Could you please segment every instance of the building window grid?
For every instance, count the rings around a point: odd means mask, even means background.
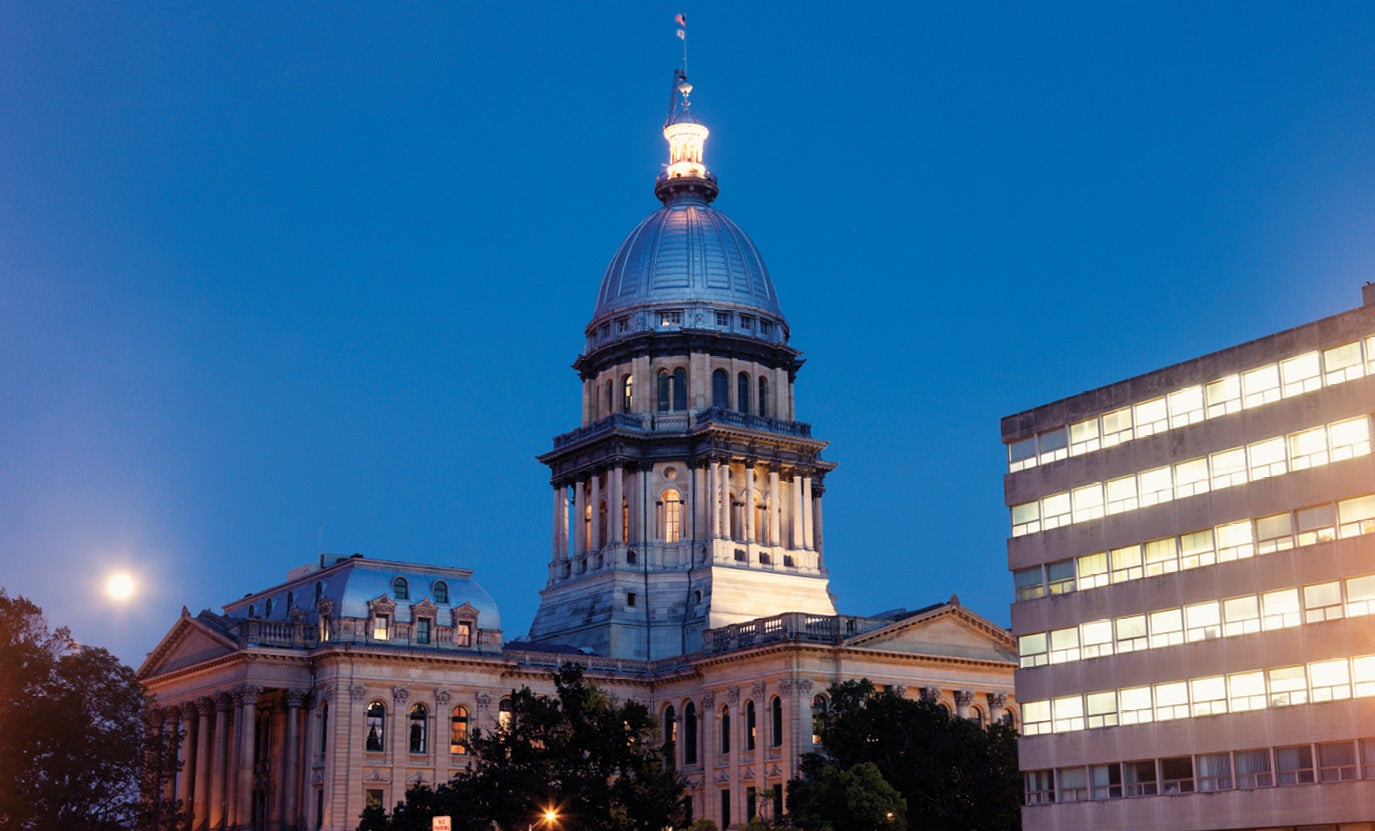
[[[1319,352],[1309,352],[1203,384],[1181,388],[1162,398],[1151,399],[1069,425],[1068,456],[1082,455],[1132,440],[1280,400],[1305,394],[1375,372],[1375,335],[1364,339],[1366,360],[1362,361],[1362,340],[1322,350],[1319,370]],[[1058,444],[1042,449],[1037,447],[1037,436],[1009,443],[1009,473],[1061,458]],[[1047,431],[1053,442],[1059,441],[1055,431]],[[1014,454],[1011,448],[1021,445]]]

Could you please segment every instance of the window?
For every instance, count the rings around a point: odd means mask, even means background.
[[[1271,439],[1247,445],[1249,481],[1255,481],[1286,473],[1287,469],[1285,442],[1281,436]]]
[[[628,413],[632,412],[634,402],[633,389],[633,376],[629,375],[625,375],[622,379],[622,396],[621,409],[623,413]]]
[[[1315,662],[1308,665],[1310,689],[1312,700],[1316,702],[1343,700],[1351,697],[1350,666],[1347,658]]]
[[[1178,571],[1178,561],[1177,540],[1173,536],[1147,542],[1144,547],[1145,575],[1149,577]]]
[[[1337,508],[1339,520],[1339,535],[1343,538],[1367,534],[1375,532],[1375,495],[1370,495],[1344,500],[1338,503]]]
[[[1280,786],[1313,783],[1315,779],[1312,749],[1309,745],[1275,748],[1275,757],[1276,783]]]
[[[1070,802],[1087,801],[1089,797],[1088,780],[1087,770],[1081,766],[1072,768],[1061,768],[1057,770],[1058,794],[1056,801],[1061,802]]]
[[[1119,693],[1120,716],[1121,724],[1126,725],[1152,722],[1153,718],[1152,693],[1151,686],[1138,687],[1122,689]]]
[[[1134,436],[1142,438],[1165,430],[1169,428],[1166,398],[1159,398],[1137,404],[1134,409],[1136,427]]]
[[[418,644],[429,644],[431,639],[431,633],[432,621],[428,618],[421,617],[416,620],[415,641]]]
[[[329,703],[326,701],[321,703],[320,710],[320,729],[318,750],[319,754],[324,754],[327,750],[329,734]]]
[[[1182,609],[1175,608],[1152,612],[1149,616],[1150,648],[1160,648],[1184,643],[1184,638]]]
[[[1331,450],[1331,457],[1334,462],[1369,454],[1371,451],[1368,420],[1365,416],[1356,419],[1335,423],[1329,426],[1329,443]]]
[[[407,580],[403,577],[395,577],[392,582],[392,594],[395,600],[404,600],[409,599],[408,586]]]
[[[1175,498],[1179,499],[1208,492],[1209,488],[1209,474],[1208,461],[1206,457],[1178,463],[1174,467],[1174,478]]]
[[[1233,786],[1231,758],[1229,753],[1216,753],[1196,756],[1197,787],[1199,791],[1211,791],[1230,790]]]
[[[1086,726],[1091,729],[1116,726],[1118,722],[1117,696],[1115,691],[1108,691],[1090,693],[1085,697],[1086,707]]]
[[[747,700],[745,706],[745,751],[754,750],[756,746],[757,720],[755,704],[753,700]]]
[[[1025,772],[1026,800],[1026,805],[1046,804],[1056,802],[1055,789],[1053,771],[1049,770]]]
[[[731,735],[730,714],[729,707],[723,707],[720,712],[719,725],[719,752],[723,754],[730,752],[731,746]]]
[[[1254,553],[1254,547],[1251,522],[1247,520],[1217,526],[1215,530],[1219,562],[1224,562],[1251,557]]]
[[[1325,373],[1325,380],[1328,386],[1363,376],[1361,343],[1357,341],[1328,349],[1323,351],[1323,362]]]
[[[660,324],[661,327],[680,326],[683,320],[683,310],[662,310],[659,312]]]
[[[1300,613],[1298,591],[1293,588],[1264,593],[1261,598],[1262,612],[1262,629],[1267,630],[1297,626],[1300,622]]]
[[[451,715],[450,734],[450,753],[454,755],[466,755],[468,751],[468,739],[469,717],[467,707],[460,705],[453,708]]]
[[[499,703],[498,714],[498,730],[507,731],[511,729],[514,717],[513,714],[511,700],[508,698],[502,698]]]
[[[1023,668],[1028,668],[1046,665],[1048,661],[1048,647],[1047,636],[1044,632],[1019,636],[1019,665]]]
[[[745,331],[752,331],[754,326],[754,316],[742,314],[739,316],[740,328]]]
[[[771,337],[773,325],[771,321],[762,319],[759,322],[759,330],[761,335],[765,337]]]
[[[456,625],[455,637],[457,646],[473,646],[473,623],[470,621],[459,621]]]
[[[780,698],[776,696],[771,700],[771,746],[776,747],[781,747],[783,743],[783,718],[782,703]]]
[[[822,741],[822,735],[825,725],[827,715],[828,701],[824,695],[818,695],[813,698],[811,710],[812,728],[812,743],[818,746]]]
[[[385,705],[379,701],[373,701],[368,705],[365,715],[365,728],[366,732],[365,749],[370,752],[380,752],[384,750],[385,720],[386,712]]]
[[[684,764],[689,765],[697,763],[698,723],[695,703],[689,702],[685,705],[683,718],[684,726]]]
[[[1084,659],[1114,655],[1112,622],[1109,618],[1085,623],[1081,625],[1081,654]]]
[[[1260,631],[1260,616],[1257,598],[1253,594],[1223,600],[1223,634],[1228,637],[1252,633]]]
[[[1068,457],[1068,440],[1066,427],[1040,433],[1037,438],[1039,452],[1038,457],[1039,464],[1043,464],[1063,459]]]
[[[717,311],[715,314],[715,318],[716,326],[722,328],[730,328],[732,319],[731,313],[727,312]]]
[[[1212,565],[1216,562],[1216,553],[1213,540],[1213,532],[1211,528],[1184,534],[1180,538],[1180,570],[1185,570],[1198,567]]]
[[[1046,565],[1047,584],[1050,595],[1073,592],[1075,588],[1074,582],[1075,576],[1073,560],[1063,560]]]
[[[1011,509],[1012,535],[1015,537],[1037,532],[1041,530],[1039,507],[1039,503],[1031,502],[1018,505],[1014,505]]]
[[[1274,782],[1271,764],[1270,752],[1267,748],[1258,750],[1239,751],[1235,753],[1235,778],[1237,787],[1245,789],[1272,786]]]
[[[1327,430],[1324,426],[1311,429],[1290,434],[1287,437],[1291,469],[1300,470],[1328,464]]]
[[[1185,633],[1185,641],[1192,642],[1221,637],[1222,631],[1219,601],[1208,601],[1184,607]]]
[[[1114,763],[1106,765],[1094,765],[1089,768],[1093,800],[1099,800],[1114,799],[1123,797],[1122,786],[1121,768],[1119,764]]]
[[[383,809],[385,800],[385,792],[381,789],[367,789],[365,792],[365,808],[372,809]]]
[[[1227,677],[1227,683],[1229,696],[1228,703],[1230,712],[1242,712],[1266,708],[1266,694],[1264,674],[1259,670],[1232,674]]]
[[[417,703],[410,708],[409,719],[409,739],[408,744],[410,753],[417,754],[425,753],[427,749],[427,738],[428,712],[425,704]]]
[[[1156,765],[1154,760],[1144,760],[1146,761],[1126,762],[1122,763],[1124,794],[1128,797],[1153,796],[1158,793]]]
[[[1079,631],[1077,627],[1071,627],[1050,631],[1050,664],[1057,664],[1080,660],[1079,639]]]
[[[1278,400],[1280,396],[1280,384],[1277,364],[1270,364],[1242,374],[1243,405],[1247,408],[1253,407]]]
[[[389,639],[390,615],[381,613],[375,613],[373,620],[373,640],[385,640]]]
[[[1346,601],[1346,616],[1358,616],[1375,614],[1375,574],[1360,577],[1350,578],[1345,581]]]
[[[1189,699],[1187,682],[1180,681],[1155,685],[1154,690],[1155,715],[1156,721],[1165,721],[1189,717]]]
[[[750,403],[750,386],[748,373],[740,372],[737,378],[737,409],[740,413],[747,414],[751,412]]]
[[[1071,520],[1071,508],[1069,492],[1063,492],[1044,497],[1041,502],[1042,530],[1048,530],[1070,524]]]
[[[1141,650],[1147,648],[1147,631],[1145,614],[1117,618],[1114,622],[1116,637],[1116,652],[1123,653]]]
[[[722,827],[728,827],[732,824],[731,807],[731,791],[727,788],[720,791],[720,814],[722,821]]]
[[[1189,683],[1190,687],[1191,715],[1196,717],[1201,716],[1225,714],[1228,710],[1226,700],[1226,684],[1223,676],[1191,679]]]
[[[663,755],[667,764],[671,765],[675,764],[678,729],[675,708],[669,704],[662,713],[663,730],[662,737],[664,741]]]
[[[264,617],[269,619],[272,617],[273,605],[273,600],[269,598],[265,601],[264,610]]]
[[[1172,475],[1170,467],[1165,466],[1140,473],[1138,477],[1140,506],[1145,507],[1170,501],[1173,497]]]
[[[1104,516],[1104,510],[1103,489],[1101,484],[1096,483],[1075,489],[1071,492],[1073,521],[1077,523],[1100,518]]]
[[[1352,673],[1353,693],[1355,697],[1366,697],[1375,696],[1375,656],[1363,656],[1351,659]]]
[[[1246,457],[1245,448],[1235,448],[1212,454],[1209,463],[1211,479],[1211,489],[1215,490],[1247,483],[1247,476]]]
[[[1289,706],[1307,703],[1308,697],[1308,688],[1305,667],[1301,665],[1271,669],[1267,671],[1269,691],[1269,704],[1273,707]]]
[[[1022,707],[1023,727],[1023,734],[1028,736],[1052,733],[1050,700],[1025,702]]]
[[[614,320],[615,329],[618,334],[627,332],[629,328],[628,318],[622,317]]]
[[[1042,577],[1042,571],[1040,565],[1014,572],[1014,581],[1017,600],[1025,600],[1045,596],[1045,589]]]
[[[1312,623],[1343,618],[1341,587],[1339,580],[1325,583],[1311,585],[1303,587],[1304,623]]]
[[[1070,455],[1077,455],[1098,450],[1101,446],[1099,424],[1098,420],[1094,418],[1069,425],[1069,449]]]
[[[1280,372],[1282,380],[1282,396],[1288,397],[1305,393],[1318,389],[1323,385],[1319,364],[1319,356],[1317,352],[1309,352],[1280,362]]]
[[[1076,571],[1079,588],[1083,590],[1108,585],[1109,579],[1108,559],[1106,551],[1079,556],[1076,561]]]
[[[448,604],[449,600],[448,587],[446,582],[442,581],[436,581],[432,587],[432,591],[433,601],[437,604]]]
[[[1351,742],[1317,744],[1318,774],[1318,782],[1349,781],[1357,779],[1357,771],[1355,745]]]
[[[1293,547],[1293,528],[1291,515],[1287,512],[1258,518],[1256,522],[1257,554],[1266,554],[1289,549]]]
[[[745,810],[743,816],[752,818],[757,815],[757,789],[752,786],[746,788]]]
[[[1112,583],[1118,583],[1130,580],[1139,579],[1143,576],[1143,572],[1140,546],[1127,546],[1122,548],[1112,549],[1109,554],[1112,570]]]
[[[678,542],[683,536],[683,523],[682,500],[681,496],[676,489],[665,490],[661,496],[663,523],[661,527],[661,538],[666,542]]]
[[[712,407],[722,409],[729,409],[728,397],[729,385],[728,373],[722,369],[715,369],[712,374]]]
[[[1008,445],[1010,471],[1015,472],[1036,465],[1036,443],[1034,437],[1013,442]]]
[[[663,368],[657,373],[658,389],[657,412],[681,412],[687,409],[686,369],[679,367],[670,372]]]
[[[1160,759],[1160,789],[1163,794],[1192,793],[1195,789],[1193,759],[1188,756]]]
[[[758,415],[765,417],[769,416],[768,397],[768,385],[767,378],[762,376],[758,378]]]
[[[1330,541],[1336,538],[1336,524],[1334,507],[1330,503],[1301,509],[1296,512],[1297,542],[1301,546]]]
[[[1205,414],[1203,389],[1200,385],[1173,392],[1167,397],[1170,423],[1171,428],[1179,427],[1204,420]]]
[[[1241,387],[1239,375],[1229,375],[1205,385],[1205,400],[1208,418],[1241,411]]]
[[[633,609],[636,605],[637,596],[635,592],[627,592],[626,597],[626,606]]]

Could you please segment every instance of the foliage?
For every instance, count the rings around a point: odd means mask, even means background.
[[[136,826],[154,831],[176,829],[177,805],[155,817],[142,815],[138,792],[147,768],[166,768],[166,758],[144,761],[144,693],[133,672],[103,648],[77,645],[66,628],[50,629],[38,606],[22,596],[11,597],[0,589],[0,689],[0,782],[0,831],[112,831]]]
[[[853,828],[905,831],[906,804],[900,793],[884,779],[877,766],[870,762],[862,762],[847,768],[824,763],[817,754],[810,754],[810,767],[804,765],[805,779],[794,781],[789,788],[790,818],[795,827],[809,831],[846,831]]]
[[[372,811],[364,815],[359,831],[428,831],[432,816],[451,815],[456,831],[484,831],[493,823],[502,828],[540,827],[540,817],[548,807],[558,811],[558,829],[598,829],[602,831],[658,831],[666,827],[681,827],[686,821],[683,781],[664,760],[654,719],[645,706],[632,701],[619,702],[600,689],[583,681],[583,668],[569,663],[554,674],[557,697],[540,696],[525,688],[511,694],[511,721],[491,733],[475,730],[469,742],[476,765],[436,788],[413,787],[388,818]]]
[[[1000,723],[986,728],[952,716],[933,702],[911,700],[889,691],[877,691],[868,680],[840,683],[829,691],[831,705],[821,731],[825,754],[807,754],[802,761],[803,780],[790,784],[790,809],[799,828],[815,831],[823,825],[804,825],[802,817],[813,808],[806,800],[819,788],[826,770],[854,771],[864,763],[871,763],[882,778],[900,794],[906,805],[906,823],[933,831],[1003,831],[1020,828],[1021,781],[1017,766],[1016,733]],[[831,781],[830,788],[844,790],[858,785]],[[809,792],[808,783],[819,786]]]
[[[697,818],[688,827],[688,831],[719,831],[717,824],[712,820],[704,818]]]

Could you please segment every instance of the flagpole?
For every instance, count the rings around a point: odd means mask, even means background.
[[[683,72],[686,77],[688,70],[688,55],[686,35],[686,18],[685,13],[680,13],[675,16],[675,22],[678,26],[677,35],[683,43]]]

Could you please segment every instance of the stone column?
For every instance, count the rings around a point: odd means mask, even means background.
[[[754,495],[755,481],[754,460],[747,459],[744,468],[744,490],[743,499],[744,503],[743,516],[744,535],[747,543],[756,543],[757,535],[755,525]]]
[[[580,556],[591,548],[591,541],[587,539],[585,530],[587,526],[585,521],[587,505],[587,499],[585,483],[580,481],[575,485],[574,512],[573,525],[575,530],[573,534],[574,543],[573,548],[575,556]]]
[[[813,506],[812,493],[812,477],[803,475],[800,483],[802,507],[802,518],[803,548],[814,549],[813,536],[813,521],[812,510]]]
[[[404,794],[406,764],[408,760],[407,745],[409,734],[407,704],[409,696],[409,689],[405,687],[392,687],[394,716],[391,739],[388,743],[390,750],[389,755],[392,768],[392,781],[388,799],[393,802],[399,801]]]
[[[567,556],[566,536],[567,532],[567,513],[566,490],[563,486],[555,485],[553,489],[552,540],[552,559],[554,563]]]
[[[1000,723],[1004,716],[1007,696],[1003,693],[987,693],[987,699],[989,710],[989,723]]]
[[[611,544],[616,545],[623,544],[625,537],[625,530],[623,522],[623,469],[619,466],[615,466],[608,469],[608,520],[610,524],[608,539]]]
[[[919,695],[921,700],[933,703],[938,703],[940,698],[941,692],[940,688],[928,686],[919,688]]]
[[[954,694],[954,698],[956,706],[956,715],[961,719],[968,719],[971,711],[971,706],[974,696],[974,691],[970,690],[956,690]]]
[[[771,465],[769,471],[768,498],[767,504],[769,521],[768,536],[767,542],[771,545],[778,545],[781,537],[781,495],[779,486],[780,480],[779,471],[777,465]]]
[[[198,721],[195,739],[196,747],[196,757],[194,773],[194,801],[192,827],[200,831],[209,828],[209,823],[211,792],[211,768],[212,740],[210,729],[210,716],[216,706],[211,698],[206,697],[197,700]]]
[[[708,536],[713,539],[720,537],[720,461],[713,459],[708,464],[707,504],[708,514],[707,518]]]
[[[801,485],[801,477],[795,474],[789,478],[789,484],[788,488],[791,502],[791,534],[790,547],[796,550],[805,548],[803,541],[802,496]]]
[[[449,690],[442,689],[435,691],[435,719],[431,745],[434,756],[435,783],[447,782],[451,778],[450,765],[452,758],[450,751],[451,707],[451,694]]]
[[[590,538],[587,546],[588,550],[600,548],[601,540],[601,475],[593,472],[590,479],[590,505],[591,511]]]
[[[295,831],[300,828],[299,804],[298,800],[300,789],[300,762],[303,757],[303,744],[300,733],[301,708],[306,698],[306,692],[299,690],[287,690],[285,694],[286,706],[286,715],[283,772],[281,777],[283,826],[287,831]]]
[[[254,789],[255,735],[257,724],[257,701],[263,688],[255,686],[245,686],[238,695],[236,702],[239,708],[238,718],[240,722],[238,755],[237,796],[236,824],[247,827],[251,822],[252,812],[252,797]]]
[[[192,778],[194,771],[192,739],[192,726],[195,713],[195,704],[188,702],[181,705],[177,710],[179,721],[180,736],[177,758],[181,765],[177,775],[176,799],[182,803],[182,809],[189,813],[192,809]]]
[[[824,482],[818,481],[812,487],[812,527],[813,547],[818,553],[818,564],[822,566],[824,550],[824,537],[822,511],[822,499],[824,492]]]
[[[226,755],[228,750],[228,714],[232,698],[226,693],[220,693],[215,699],[214,745],[212,751],[210,779],[209,827],[213,829],[223,828],[225,820],[225,794],[227,779]]]

